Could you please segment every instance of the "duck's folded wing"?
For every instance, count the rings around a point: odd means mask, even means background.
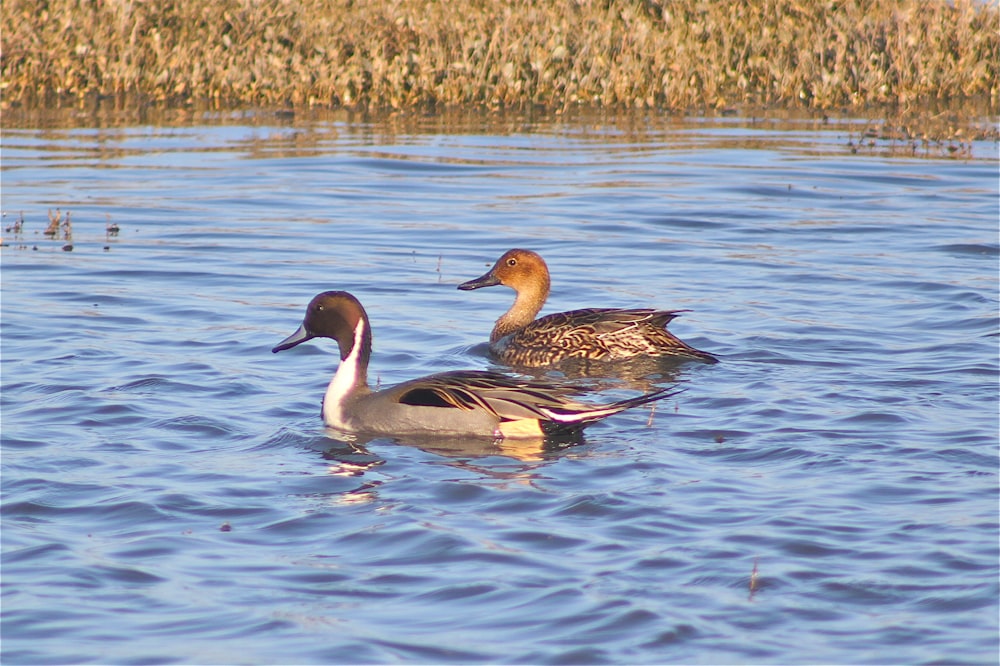
[[[590,358],[624,358],[640,355],[677,355],[700,359],[710,363],[718,362],[713,355],[694,348],[679,339],[666,328],[667,324],[686,310],[622,309],[606,309],[596,308],[546,315],[513,334],[507,344],[516,348],[546,351],[554,349],[567,350],[569,357]]]
[[[561,332],[571,336],[574,332],[597,336],[612,334],[641,326],[648,326],[658,329],[665,327],[668,323],[687,310],[659,310],[648,308],[619,309],[615,308],[590,308],[551,314],[537,319],[524,330],[536,334],[550,335],[554,332]]]
[[[404,383],[394,388],[397,403],[418,406],[456,408],[466,410],[483,410],[492,414],[502,421],[526,419],[550,419],[553,409],[563,409],[578,405],[570,398],[581,391],[575,387],[517,380],[497,373],[473,371],[457,371],[437,374]]]

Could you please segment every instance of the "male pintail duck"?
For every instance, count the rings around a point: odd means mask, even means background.
[[[449,371],[407,381],[385,390],[373,391],[367,383],[367,372],[372,346],[372,335],[368,317],[361,303],[351,294],[341,291],[326,291],[315,296],[308,305],[303,322],[297,331],[273,348],[273,352],[283,351],[313,338],[324,337],[336,340],[340,351],[340,363],[326,391],[322,406],[322,415],[325,425],[350,433],[392,434],[481,435],[498,440],[506,438],[534,438],[577,434],[587,425],[626,409],[671,396],[679,392],[669,387],[629,399],[600,405],[577,402],[570,397],[581,392],[580,388],[519,379],[488,371]]]
[[[684,310],[590,308],[552,314],[535,319],[550,293],[550,275],[546,264],[540,255],[532,251],[521,249],[511,249],[501,256],[486,274],[457,286],[461,290],[470,290],[503,284],[515,290],[516,298],[510,309],[497,320],[490,337],[490,351],[499,361],[527,367],[540,367],[568,359],[611,361],[640,357],[675,357],[716,363],[717,359],[711,354],[691,347],[666,330],[666,325]]]

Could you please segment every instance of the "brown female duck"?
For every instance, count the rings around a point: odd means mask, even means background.
[[[541,367],[569,359],[614,361],[640,357],[673,357],[717,363],[716,356],[689,346],[665,329],[666,325],[684,310],[590,308],[552,314],[536,319],[550,292],[550,278],[547,266],[541,256],[531,250],[511,249],[501,256],[490,270],[482,276],[459,285],[458,289],[469,290],[498,285],[508,286],[515,290],[516,298],[510,309],[497,320],[490,337],[490,351],[497,359],[510,364],[531,367]]]

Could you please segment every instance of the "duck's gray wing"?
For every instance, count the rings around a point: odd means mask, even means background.
[[[440,373],[403,383],[391,390],[397,402],[408,405],[452,408],[486,411],[502,421],[528,419],[551,420],[551,409],[583,406],[571,398],[581,392],[580,388],[533,381],[515,379],[502,374],[484,371],[453,371]]]
[[[408,382],[397,387],[400,391],[396,399],[403,404],[487,411],[501,421],[514,421],[528,419],[571,425],[583,425],[636,406],[664,398],[680,392],[671,386],[648,394],[607,404],[585,404],[574,399],[583,389],[578,387],[515,379],[496,373],[481,371],[458,371],[441,373]]]

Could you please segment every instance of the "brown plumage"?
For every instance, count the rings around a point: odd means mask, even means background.
[[[551,314],[535,320],[550,293],[550,279],[547,265],[537,253],[521,249],[512,249],[505,253],[485,275],[459,285],[458,289],[467,290],[503,284],[515,290],[516,298],[510,309],[498,319],[490,336],[490,352],[499,360],[516,365],[539,367],[570,359],[615,361],[639,357],[675,357],[713,363],[718,362],[714,356],[684,343],[666,329],[667,324],[685,310],[593,308]]]

